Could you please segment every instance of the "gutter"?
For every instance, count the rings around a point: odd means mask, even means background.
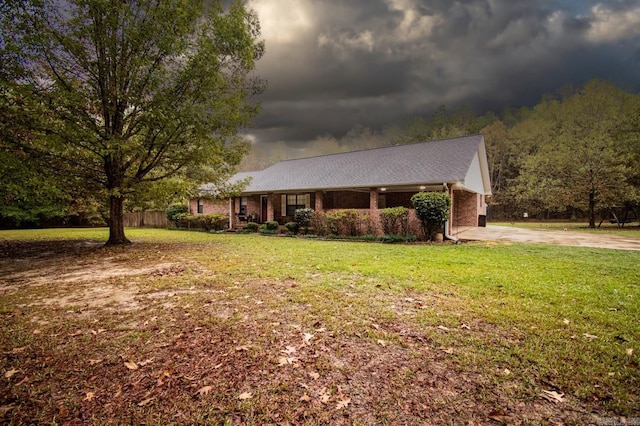
[[[459,240],[459,239],[449,234],[449,221],[447,220],[444,225],[444,237],[448,240],[450,240],[458,244]],[[444,189],[449,193],[449,188],[447,183],[445,182],[443,185]],[[452,214],[452,212],[449,213]]]

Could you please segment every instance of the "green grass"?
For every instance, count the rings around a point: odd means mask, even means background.
[[[547,245],[472,243],[456,245],[396,245],[287,238],[128,228],[127,236],[137,244],[118,252],[130,260],[155,258],[180,259],[186,266],[185,274],[136,281],[142,294],[163,289],[190,290],[176,299],[183,308],[164,319],[169,326],[188,312],[188,320],[203,326],[236,331],[233,347],[241,345],[252,334],[242,328],[252,320],[261,331],[253,335],[253,346],[247,352],[254,364],[279,338],[272,333],[273,324],[296,324],[305,329],[326,327],[342,345],[335,344],[335,356],[344,359],[350,351],[394,352],[409,357],[428,357],[452,349],[446,360],[449,369],[462,377],[478,377],[483,386],[467,397],[495,404],[495,392],[501,391],[511,406],[518,401],[540,401],[541,390],[556,389],[580,402],[582,410],[629,416],[640,415],[640,371],[638,367],[640,348],[640,252],[570,247]],[[0,231],[0,240],[80,239],[105,241],[107,234],[105,229],[59,229],[26,231]],[[410,400],[409,385],[420,376],[420,363],[405,361],[410,364],[393,379]],[[145,331],[125,331],[117,340],[118,348],[155,341],[155,334]],[[238,404],[232,400],[225,409],[242,411],[246,419],[276,403],[272,400]],[[399,420],[389,401],[398,396],[387,388],[389,400],[365,407],[381,421],[386,418]],[[27,303],[25,294],[13,293],[0,298],[0,312],[9,312]],[[297,388],[296,382],[271,382],[265,387],[278,394]],[[315,361],[315,369],[329,375],[335,368],[321,356]],[[423,354],[407,336],[415,336],[428,346]],[[210,316],[210,306],[216,305],[226,316]],[[23,331],[21,345],[34,338]],[[346,367],[341,374],[358,374]],[[97,257],[113,255],[111,248]],[[133,312],[131,321],[142,322]],[[156,310],[152,313],[161,317],[166,313]],[[255,423],[266,421],[258,414]],[[104,323],[120,323],[112,318]]]

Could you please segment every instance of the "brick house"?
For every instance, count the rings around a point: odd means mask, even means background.
[[[279,162],[261,171],[240,173],[233,177],[232,182],[249,177],[251,181],[240,196],[224,201],[213,201],[202,199],[190,200],[190,210],[192,214],[224,213],[230,215],[230,228],[240,227],[248,221],[262,222],[274,220],[282,224],[293,220],[294,210],[308,206],[316,211],[329,211],[341,209],[355,209],[379,222],[379,210],[386,207],[403,206],[411,209],[410,214],[415,227],[417,223],[410,199],[413,194],[422,191],[445,191],[451,196],[452,204],[447,232],[452,235],[457,233],[457,227],[483,226],[486,213],[486,196],[491,195],[490,180],[483,135],[475,135],[463,137],[298,159]]]

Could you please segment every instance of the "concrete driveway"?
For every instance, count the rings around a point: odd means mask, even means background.
[[[621,235],[593,233],[584,233],[572,231],[554,231],[489,225],[485,228],[481,227],[460,227],[456,235],[460,240],[495,241],[502,241],[555,244],[560,245],[630,250],[640,250],[640,239],[628,237]]]

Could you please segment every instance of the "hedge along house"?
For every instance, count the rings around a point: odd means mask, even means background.
[[[452,203],[446,233],[455,234],[459,226],[483,226],[486,213],[486,196],[490,195],[490,180],[483,135],[463,137],[298,159],[279,162],[261,171],[236,174],[231,181],[236,181],[249,177],[251,181],[242,193],[224,203],[204,200],[191,200],[190,207],[192,214],[225,213],[230,215],[230,228],[242,227],[247,221],[264,222],[273,220],[283,224],[293,220],[295,209],[308,207],[318,211],[328,212],[343,209],[356,209],[361,215],[368,214],[380,233],[379,211],[387,207],[403,206],[411,209],[410,216],[416,227],[417,223],[410,197],[419,191],[445,191],[450,195]]]

